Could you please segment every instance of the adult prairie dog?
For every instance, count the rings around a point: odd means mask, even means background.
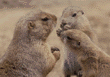
[[[51,49],[46,43],[46,40],[49,35],[52,31],[56,24],[57,20],[56,16],[53,15],[39,10],[35,10],[27,14],[19,20],[17,24],[16,25],[14,33],[13,38],[8,48],[6,53],[5,54],[0,60],[0,77],[46,77],[47,74],[51,71],[55,64],[55,63],[58,59],[59,53],[56,55],[55,53],[55,56],[52,54]]]
[[[75,29],[70,29],[72,30],[62,31],[58,30],[57,32],[63,43],[65,44],[65,48],[69,50],[70,52],[74,52],[75,54],[76,56],[77,54],[77,60],[81,66],[83,72],[83,76],[81,77],[110,77],[110,56],[108,55],[103,51],[95,44],[94,44],[88,36],[83,32],[79,30]]]

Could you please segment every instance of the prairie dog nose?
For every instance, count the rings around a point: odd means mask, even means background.
[[[67,24],[65,20],[63,19],[61,24],[60,27],[62,28]]]

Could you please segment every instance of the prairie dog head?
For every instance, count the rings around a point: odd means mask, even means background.
[[[72,6],[68,7],[65,9],[64,10],[61,17],[61,23],[60,27],[65,30],[70,29],[78,29],[83,31],[84,30],[88,27],[89,23],[89,22],[85,15],[84,14],[83,10],[80,8],[75,6]],[[86,25],[87,25],[87,26],[86,27]]]
[[[20,19],[17,24],[15,30],[15,36],[17,36],[21,38],[22,37],[23,38],[24,37],[28,38],[27,37],[31,39],[32,38],[36,39],[40,40],[38,39],[42,40],[46,40],[46,39],[53,29],[55,27],[57,20],[56,16],[53,15],[42,11],[40,10],[36,11],[33,11],[29,13],[25,16]]]
[[[61,30],[57,31],[58,36],[60,37],[62,41],[65,45],[67,47],[71,49],[72,51],[77,50],[78,51],[79,50],[83,51],[88,48],[91,47],[92,43],[91,45],[92,41],[91,40],[86,34],[79,30],[75,29],[72,29],[68,30],[60,32],[60,31]],[[58,33],[59,33],[59,34],[58,35]]]

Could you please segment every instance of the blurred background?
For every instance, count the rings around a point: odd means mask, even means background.
[[[19,19],[20,17],[24,15],[28,12],[34,9],[40,9],[49,13],[56,15],[58,17],[58,21],[57,26],[51,34],[48,39],[48,43],[52,46],[56,46],[57,47],[62,48],[63,44],[60,41],[56,34],[56,30],[59,26],[60,25],[60,21],[59,19],[64,9],[65,8],[69,6],[78,6],[82,8],[84,10],[85,14],[89,20],[92,27],[95,31],[97,35],[99,42],[99,47],[109,54],[110,54],[110,0],[0,0],[0,57],[4,54],[13,36],[13,32],[16,25],[16,23]]]
[[[61,47],[63,46],[56,34],[55,30],[59,27],[60,20],[59,19],[64,9],[65,8],[69,6],[78,6],[82,8],[84,10],[85,14],[89,20],[92,27],[95,31],[97,35],[99,42],[99,47],[109,54],[110,54],[110,0],[0,0],[0,56],[2,56],[5,52],[13,36],[13,32],[17,21],[18,21],[21,16],[25,15],[25,14],[33,9],[40,9],[49,13],[56,15],[58,18],[58,23],[56,28],[51,34],[48,39],[49,44],[54,46]]]

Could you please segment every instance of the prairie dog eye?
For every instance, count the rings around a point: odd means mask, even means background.
[[[80,46],[80,42],[78,42],[79,47]]]
[[[41,21],[48,21],[50,19],[46,17],[41,19],[43,20]]]
[[[71,39],[68,35],[67,38],[68,40],[72,40],[72,37]]]
[[[78,14],[75,13],[71,16],[74,17]]]

